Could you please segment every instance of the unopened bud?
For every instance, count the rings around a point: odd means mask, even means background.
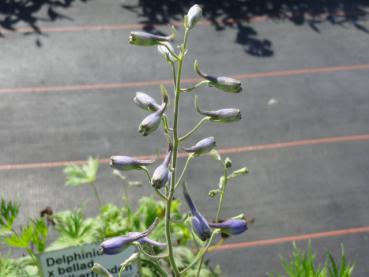
[[[112,156],[111,158],[110,165],[112,168],[123,171],[134,170],[142,170],[144,166],[151,164],[155,161],[151,160],[139,160],[132,157],[126,156]]]
[[[162,36],[151,34],[146,32],[138,31],[132,31],[130,34],[129,39],[129,43],[134,45],[143,46],[150,46],[157,45],[163,42],[171,41],[174,37],[174,34],[173,34],[169,36]]]
[[[159,189],[163,187],[169,180],[170,173],[169,170],[169,165],[171,157],[171,151],[169,151],[166,156],[164,160],[161,165],[156,168],[153,174],[151,181],[152,185],[155,189]]]
[[[247,224],[248,223],[244,220],[236,219],[229,219],[220,223],[209,223],[210,227],[214,228],[218,228],[221,229],[222,232],[227,234],[230,235],[236,235],[240,234],[244,232],[248,229]]]
[[[205,241],[210,238],[211,234],[211,230],[209,224],[203,215],[200,213],[190,197],[190,196],[184,183],[182,186],[185,200],[189,207],[191,211],[192,217],[192,226],[194,231],[199,238],[203,241]]]
[[[171,54],[174,53],[175,53],[175,51],[172,45],[168,42],[164,42],[160,44],[162,45],[158,45],[158,52],[163,55],[166,59],[168,63],[172,63],[176,61],[177,59]],[[168,49],[169,47],[170,51]]]
[[[196,4],[189,9],[187,16],[187,20],[185,20],[186,24],[185,28],[191,29],[201,20],[202,16],[202,10],[200,6]]]
[[[141,92],[136,92],[136,94],[134,98],[133,99],[134,103],[141,108],[150,112],[154,112],[158,110],[160,107],[160,106],[152,97],[145,93]]]
[[[167,106],[169,99],[169,97],[165,88],[165,87],[161,86],[162,92],[163,102],[158,110],[152,113],[143,119],[139,126],[138,131],[140,133],[144,136],[146,136],[152,133],[157,130],[160,124],[161,120],[161,118]]]
[[[210,198],[214,198],[219,192],[219,190],[217,189],[213,189],[215,190],[210,190],[208,194]]]
[[[241,176],[247,174],[249,172],[247,167],[243,167],[243,168],[237,170],[233,172],[232,173],[230,176],[231,178]]]
[[[229,77],[221,76],[211,76],[202,72],[199,67],[199,63],[196,59],[194,63],[194,68],[198,75],[205,79],[209,81],[209,86],[212,86],[217,88],[225,92],[234,93],[238,93],[242,91],[241,82],[235,79]]]
[[[230,168],[232,166],[232,162],[230,158],[228,157],[226,158],[224,163],[225,163],[226,168]]]
[[[184,148],[183,147],[184,151],[193,153],[197,156],[204,154],[209,152],[216,147],[216,143],[214,137],[209,137],[204,139],[203,139],[198,142],[193,146],[188,148]]]

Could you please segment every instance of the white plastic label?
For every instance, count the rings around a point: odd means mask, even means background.
[[[68,248],[55,251],[45,252],[40,255],[40,260],[44,277],[95,277],[99,276],[91,271],[91,268],[95,262],[99,263],[109,270],[109,271],[114,277],[118,277],[121,262],[123,262],[133,254],[136,250],[133,246],[118,254],[114,255],[104,255],[99,252],[99,246],[94,244],[86,245]],[[139,276],[139,267],[137,262],[129,265],[121,275],[125,277],[134,277]]]

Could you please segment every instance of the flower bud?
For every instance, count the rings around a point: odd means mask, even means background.
[[[198,75],[205,79],[209,81],[209,86],[212,86],[217,88],[225,92],[234,93],[238,93],[242,91],[241,82],[235,79],[229,77],[221,76],[217,77],[211,76],[202,72],[199,68],[199,64],[197,60],[195,60],[194,64],[194,68]]]
[[[153,187],[156,189],[159,189],[163,187],[169,180],[170,173],[169,169],[168,169],[171,157],[171,151],[169,151],[163,161],[161,165],[156,168],[152,176],[151,182]]]
[[[129,39],[129,43],[134,45],[143,46],[151,46],[161,44],[159,43],[170,41],[174,39],[174,33],[171,34],[173,35],[167,36],[163,36],[151,34],[146,32],[138,31],[132,31],[130,34]]]
[[[158,110],[144,118],[144,119],[140,124],[138,130],[143,136],[146,136],[150,134],[155,131],[159,127],[161,120],[161,118],[165,110],[169,100],[169,97],[165,87],[161,86],[163,101],[163,102]]]
[[[127,248],[130,244],[136,241],[138,241],[144,238],[150,234],[154,229],[158,223],[158,222],[157,218],[152,225],[145,231],[141,233],[137,232],[131,233],[125,236],[120,236],[112,238],[109,239],[100,244],[100,247],[103,253],[109,255],[113,255],[121,252]]]
[[[229,235],[236,235],[240,234],[244,232],[248,229],[247,224],[248,223],[244,220],[238,219],[229,219],[225,221],[220,223],[209,223],[210,227],[214,228],[218,228],[222,230],[220,231]]]
[[[241,168],[237,170],[234,171],[234,173],[233,171],[231,175],[229,175],[229,178],[233,178],[247,174],[249,173],[247,172],[249,172],[247,167],[242,167],[244,168]]]
[[[150,112],[154,112],[158,110],[160,107],[160,106],[152,97],[145,93],[141,92],[136,92],[136,94],[134,98],[133,99],[134,103],[141,108]]]
[[[196,4],[189,9],[187,16],[186,24],[185,28],[191,29],[201,20],[202,16],[202,10],[200,6]]]
[[[197,97],[196,95],[195,98],[195,105],[196,109],[200,114],[205,115],[209,117],[211,121],[224,123],[228,123],[237,121],[241,120],[241,113],[239,109],[229,108],[227,109],[223,109],[212,111],[201,110],[198,104]]]
[[[138,130],[138,132],[142,134],[144,136],[146,136],[156,131],[159,126],[161,121],[161,117],[165,109],[165,107],[163,104],[160,109],[144,118],[144,119],[140,124]]]
[[[92,266],[91,271],[95,273],[104,277],[113,277],[113,275],[104,267],[100,264],[98,263],[94,263],[93,268]]]
[[[215,190],[210,190],[208,194],[209,197],[212,198],[213,198],[220,192],[219,189],[213,189]]]
[[[142,170],[144,166],[151,164],[155,161],[151,160],[139,160],[132,157],[126,156],[113,156],[109,159],[111,159],[110,166],[115,169],[123,171],[134,170]]]
[[[214,137],[209,137],[204,139],[203,139],[198,142],[193,146],[188,148],[184,148],[183,147],[184,151],[193,153],[197,156],[210,152],[212,149],[216,147],[216,143]]]
[[[228,168],[232,167],[232,162],[230,158],[228,156],[225,160],[224,165],[225,163],[226,168]]]
[[[177,61],[177,59],[171,54],[174,53],[175,53],[175,51],[172,45],[168,42],[164,42],[160,44],[162,45],[158,45],[158,52],[163,55],[166,59],[168,63],[173,63]],[[171,51],[171,52],[167,49],[169,48]]]
[[[192,217],[192,226],[194,231],[199,238],[203,241],[205,241],[210,238],[211,234],[211,230],[209,225],[207,221],[203,215],[198,211],[189,194],[185,185],[184,183],[183,186],[183,191],[184,197],[191,211]]]

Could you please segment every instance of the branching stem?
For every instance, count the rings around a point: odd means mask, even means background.
[[[168,246],[169,257],[169,261],[175,277],[181,276],[174,259],[173,246],[171,238],[170,224],[171,214],[171,205],[175,191],[176,177],[177,153],[179,144],[178,133],[179,102],[180,96],[180,92],[182,69],[183,63],[187,46],[188,35],[189,33],[189,29],[185,28],[184,38],[183,45],[182,45],[178,63],[178,69],[176,78],[175,91],[174,117],[173,128],[173,148],[172,153],[171,166],[173,169],[171,181],[169,189],[168,200],[166,204],[165,217],[165,233]]]
[[[183,141],[189,137],[195,132],[205,123],[210,120],[210,117],[206,116],[207,117],[203,117],[196,125],[193,129],[183,136],[179,138],[179,141]]]

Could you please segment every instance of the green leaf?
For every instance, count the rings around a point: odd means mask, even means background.
[[[99,166],[99,160],[91,157],[90,156],[86,164],[79,166],[75,164],[72,164],[68,165],[64,168],[64,172],[66,176],[66,180],[65,185],[74,186],[84,185],[87,184],[91,184],[95,182]]]
[[[33,275],[26,270],[26,266],[19,261],[8,258],[10,257],[5,256],[0,258],[0,276],[3,277],[13,277],[17,276],[28,277],[39,276],[37,275]]]
[[[0,203],[0,236],[1,238],[1,233],[6,233],[12,229],[13,224],[19,213],[19,205],[17,202],[11,201],[6,201],[5,199],[1,198]]]
[[[27,249],[34,245],[39,253],[43,252],[45,250],[48,231],[47,225],[43,219],[30,220],[32,221],[28,225],[21,229],[19,233],[14,232],[9,236],[4,239],[4,243],[10,247],[21,248]]]
[[[46,250],[54,250],[73,246],[90,243],[96,242],[98,239],[98,224],[96,224],[96,219],[90,219],[92,218],[85,219],[81,210],[82,209],[78,209],[73,211],[68,211],[58,214],[54,216],[55,224],[56,222],[55,229],[59,235],[58,239],[51,244]]]

